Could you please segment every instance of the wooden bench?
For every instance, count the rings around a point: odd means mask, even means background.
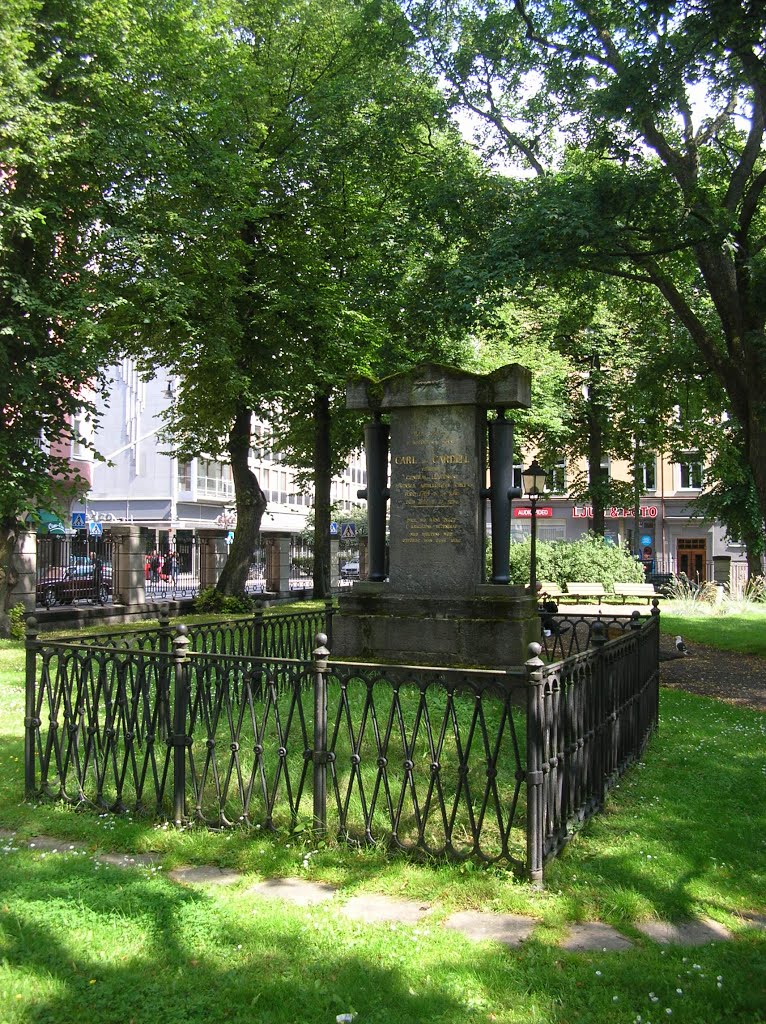
[[[645,583],[615,582],[614,587],[615,597],[622,597],[622,603],[625,604],[626,598],[646,598],[649,604],[654,597],[660,598],[664,595],[657,591],[653,583]]]
[[[557,600],[562,596],[562,590],[557,584],[550,581],[538,581],[539,590],[538,593],[539,598]]]
[[[574,599],[585,598],[597,598],[599,606],[603,597],[606,596],[603,584],[599,583],[577,582],[573,581],[566,584],[566,592],[562,594],[562,598],[570,598]]]

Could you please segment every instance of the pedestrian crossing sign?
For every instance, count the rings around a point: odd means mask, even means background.
[[[340,535],[342,540],[353,539],[356,537],[356,525],[353,523],[342,523]]]

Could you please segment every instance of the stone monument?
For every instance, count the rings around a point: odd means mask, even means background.
[[[521,586],[509,586],[508,564],[513,456],[513,423],[506,418],[507,409],[529,408],[531,376],[527,369],[512,363],[485,377],[433,363],[378,381],[363,379],[348,384],[347,407],[372,410],[374,420],[366,426],[367,489],[358,493],[368,501],[369,544],[367,577],[339,599],[339,611],[333,626],[333,655],[360,660],[491,667],[521,665],[527,656],[527,645],[540,636],[536,602]],[[493,557],[488,581],[485,570],[486,502],[490,501]],[[387,501],[390,505],[390,542],[387,572],[385,538]]]

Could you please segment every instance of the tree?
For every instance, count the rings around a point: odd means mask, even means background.
[[[455,131],[447,132],[443,105],[427,80],[411,68],[406,50],[411,37],[399,10],[392,5],[338,0],[322,5],[282,2],[192,4],[177,0],[156,44],[135,49],[125,73],[144,102],[133,138],[126,139],[122,221],[104,258],[103,283],[124,298],[106,314],[113,329],[144,354],[147,373],[158,358],[182,379],[166,434],[180,455],[229,453],[236,488],[237,530],[219,587],[228,593],[242,590],[266,498],[248,466],[252,414],[265,413],[280,426],[281,446],[312,472],[316,490],[317,549],[316,593],[329,586],[329,490],[332,473],[359,438],[358,421],[341,410],[346,377],[415,358],[425,347],[412,339],[418,324],[430,340],[451,308],[442,284],[438,302],[423,299],[421,287],[442,278],[453,262],[450,203],[441,203],[437,185],[466,155]],[[220,22],[215,33],[188,12],[204,10]],[[469,177],[464,173],[460,187],[470,208]],[[141,138],[153,138],[151,155],[142,154]]]
[[[520,263],[563,275],[574,267],[651,285],[689,335],[708,373],[714,375],[741,430],[742,455],[752,475],[762,519],[766,518],[766,400],[761,385],[766,367],[766,246],[764,132],[766,121],[766,9],[751,0],[667,0],[656,4],[592,3],[575,0],[511,0],[414,2],[407,5],[455,106],[468,110],[482,126],[480,141],[488,157],[519,163],[536,175],[532,180],[508,182],[508,213],[492,245],[493,264],[499,274],[517,275]]]
[[[94,247],[105,216],[98,167],[99,135],[96,127],[114,54],[121,5],[58,0],[13,0],[5,6],[0,36],[0,372],[0,635],[7,635],[9,588],[14,583],[11,565],[19,526],[28,511],[61,509],[81,484],[64,453],[66,443],[77,437],[73,418],[83,410],[96,418],[95,400],[108,344],[93,312]]]

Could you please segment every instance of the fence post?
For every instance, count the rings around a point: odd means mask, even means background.
[[[173,811],[174,823],[178,826],[183,824],[185,809],[185,794],[186,748],[192,742],[186,733],[187,704],[189,681],[189,664],[187,627],[179,624],[173,644],[174,682],[174,714],[172,743],[174,748]]]
[[[611,692],[607,692],[607,675],[604,669],[603,649],[608,640],[603,622],[595,622],[591,630],[590,645],[595,650],[595,657],[593,663],[593,684],[592,693],[596,703],[595,739],[592,764],[591,783],[595,789],[595,803],[599,808],[603,808],[606,788],[606,743],[609,738],[610,745],[614,729],[610,727],[610,717],[613,703]]]
[[[172,627],[170,626],[169,607],[166,602],[159,605],[158,626],[158,649],[160,656],[157,660],[157,687],[158,713],[157,717],[158,733],[160,740],[166,740],[169,732],[169,718],[168,707],[170,687],[170,672],[172,641]]]
[[[36,733],[41,721],[35,717],[36,703],[36,664],[39,647],[37,623],[37,619],[33,616],[29,616],[26,621],[25,648],[26,652],[25,669],[25,749],[24,753],[25,773],[25,794],[27,798],[32,797],[35,791],[35,747]]]
[[[325,627],[327,638],[326,643],[331,649],[333,645],[333,626],[334,600],[332,596],[325,597]]]
[[[313,804],[314,828],[321,833],[326,832],[327,820],[326,788],[327,774],[327,708],[326,675],[328,668],[329,651],[326,646],[327,635],[319,632],[315,638],[316,647],[313,652],[314,692],[314,746],[312,758],[313,762]]]
[[[540,657],[542,646],[537,643],[530,643],[528,650],[530,657],[525,664],[527,675],[526,780],[527,788],[527,821],[526,826],[527,878],[535,888],[543,889],[543,744],[542,695],[544,663]]]
[[[263,601],[257,600],[254,604],[251,632],[251,648],[250,652],[245,651],[245,655],[249,653],[251,657],[258,658],[264,656],[263,645]]]
[[[660,681],[659,664],[660,642],[660,615],[659,598],[652,598],[652,608],[651,613],[655,626],[655,647],[654,654],[655,676],[655,684],[653,694],[652,722],[654,730],[659,730],[659,691]]]

